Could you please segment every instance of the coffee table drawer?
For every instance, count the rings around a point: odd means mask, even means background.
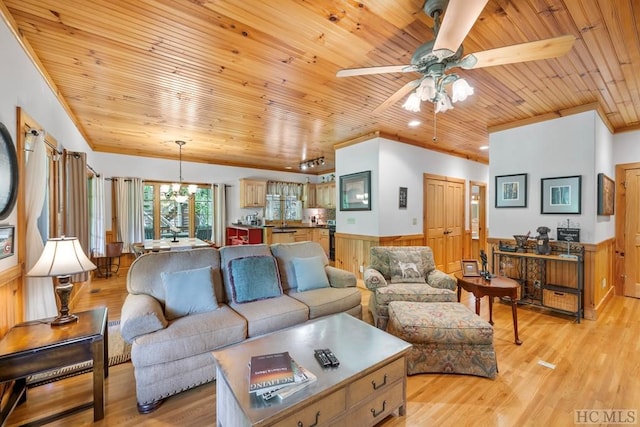
[[[348,386],[348,406],[351,407],[356,405],[363,400],[369,397],[378,390],[385,386],[393,383],[399,379],[404,378],[406,366],[404,357],[402,357],[388,365],[381,368],[368,375],[367,375]]]
[[[343,387],[332,394],[301,409],[292,415],[273,425],[278,427],[291,426],[300,426],[327,425],[328,422],[346,410],[346,392]]]
[[[397,381],[388,387],[368,401],[357,408],[350,411],[348,417],[350,427],[363,426],[372,426],[377,424],[387,416],[404,404],[404,381]]]

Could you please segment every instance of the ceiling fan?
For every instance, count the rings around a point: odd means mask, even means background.
[[[568,53],[576,38],[572,35],[568,35],[477,52],[464,55],[462,43],[482,11],[488,0],[427,0],[423,8],[424,12],[434,19],[434,39],[423,44],[414,52],[409,65],[393,65],[343,69],[337,72],[337,77],[345,77],[387,73],[401,73],[416,72],[422,74],[421,77],[406,84],[373,110],[373,114],[379,113],[397,102],[410,92],[414,91],[402,106],[407,110],[416,112],[420,110],[420,101],[429,101],[434,103],[436,113],[453,108],[452,103],[463,100],[469,95],[473,94],[473,89],[456,73],[444,74],[452,68],[472,69],[558,57]],[[452,84],[452,98],[447,94],[445,86]]]

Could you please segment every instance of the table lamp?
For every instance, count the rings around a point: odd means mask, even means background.
[[[39,259],[33,267],[28,273],[28,276],[39,277],[57,277],[58,283],[55,288],[56,293],[60,301],[60,313],[50,324],[54,326],[63,325],[67,323],[77,321],[78,317],[69,313],[68,301],[73,288],[73,284],[70,280],[70,275],[90,271],[96,269],[96,266],[88,259],[76,237],[67,237],[63,236],[59,238],[52,238],[48,240]]]

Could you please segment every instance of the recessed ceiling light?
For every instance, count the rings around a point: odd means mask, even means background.
[[[421,124],[422,123],[418,120],[413,120],[408,123],[408,126],[413,127],[415,127]]]
[[[290,166],[285,166],[285,169],[289,170],[294,169]]]
[[[481,150],[488,150],[489,148],[489,146],[485,145],[481,146],[478,148]]]

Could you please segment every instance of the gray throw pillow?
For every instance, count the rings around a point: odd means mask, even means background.
[[[214,289],[211,266],[196,269],[161,273],[165,291],[165,315],[168,320],[172,320],[190,314],[206,312],[212,311],[218,308],[218,305]]]
[[[315,289],[326,288],[330,286],[324,267],[322,257],[316,256],[317,257],[299,258],[294,258],[290,261],[292,262],[297,284],[297,288],[299,292]]]
[[[232,259],[229,263],[228,268],[232,293],[232,298],[235,303],[246,303],[281,296],[283,292],[276,260],[271,256],[249,256]]]

